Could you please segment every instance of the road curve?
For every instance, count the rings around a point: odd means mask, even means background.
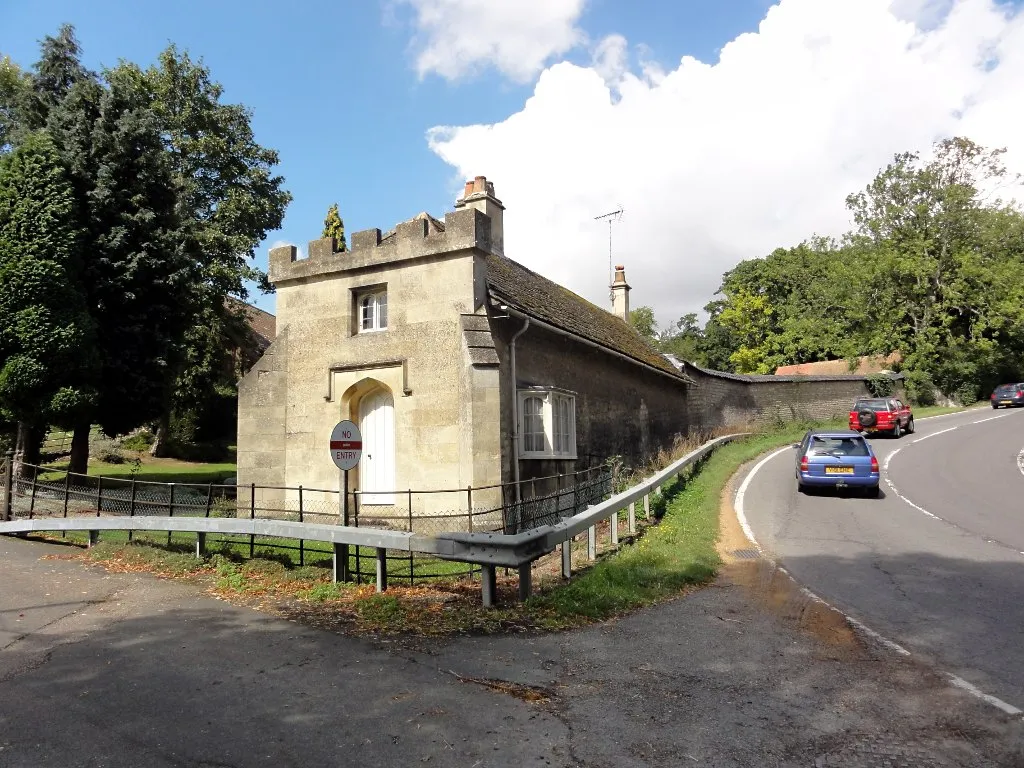
[[[751,533],[766,554],[781,563],[803,585],[875,631],[1016,708],[1024,710],[1024,506],[1024,470],[1020,465],[1024,444],[1024,411],[994,411],[984,408],[918,422],[916,433],[899,439],[871,438],[883,468],[882,496],[878,499],[824,493],[809,495],[797,493],[794,475],[795,451],[785,449],[763,463],[744,489],[742,509]]]

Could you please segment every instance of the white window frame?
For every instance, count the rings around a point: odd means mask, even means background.
[[[387,292],[386,288],[380,290],[368,291],[357,294],[356,300],[357,328],[357,333],[374,333],[388,330],[388,309]],[[365,326],[366,317],[364,313],[364,309],[370,309],[370,327]]]
[[[518,421],[517,430],[519,437],[520,459],[554,459],[573,460],[577,459],[575,412],[575,393],[549,388],[529,388],[518,390]],[[536,431],[526,432],[527,426],[534,426],[528,422],[527,401],[531,398],[537,398],[541,404],[540,414],[542,422],[544,448],[537,450],[532,439]],[[556,415],[561,416],[562,421],[560,425],[555,422]]]

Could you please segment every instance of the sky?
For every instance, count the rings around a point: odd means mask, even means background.
[[[286,187],[294,196],[281,230],[271,233],[257,251],[255,264],[265,269],[270,246],[317,239],[328,207],[338,202],[348,233],[374,227],[386,230],[424,210],[440,217],[451,209],[466,178],[486,174],[505,205],[505,254],[604,307],[608,304],[609,226],[595,217],[622,208],[611,228],[611,260],[625,266],[633,307],[651,305],[662,327],[712,300],[725,270],[816,234],[837,235],[851,228],[845,196],[864,187],[897,151],[927,152],[935,140],[961,134],[989,147],[1006,147],[1010,170],[1024,170],[1024,0],[629,0],[303,0],[297,3],[91,0],[0,0],[0,51],[27,68],[37,59],[39,40],[66,22],[75,25],[88,67],[98,69],[127,59],[146,66],[171,42],[204,60],[225,90],[224,100],[249,107],[257,141],[278,151]],[[253,303],[273,313],[274,296],[256,296]]]

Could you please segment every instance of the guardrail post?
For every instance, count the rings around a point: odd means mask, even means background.
[[[565,579],[570,579],[572,570],[571,559],[573,538],[571,538],[561,543],[561,559],[562,577]]]
[[[482,603],[483,607],[494,607],[497,602],[496,579],[496,570],[494,565],[484,564],[481,568],[481,585]]]
[[[90,548],[94,546],[98,543],[99,539],[99,530],[89,530],[88,533],[88,547]]]
[[[347,573],[347,560],[348,554],[347,549],[347,545],[343,543],[333,542],[333,548],[332,571],[332,582],[335,583],[345,582]]]
[[[205,552],[206,536],[206,532],[197,532],[196,549],[196,555],[197,559],[203,559]]]
[[[588,530],[588,560],[592,561],[596,559],[597,551],[597,546],[596,527],[592,525]]]
[[[628,530],[631,535],[636,534],[636,525],[635,502],[630,502],[628,509]]]
[[[518,586],[518,597],[521,602],[527,601],[532,593],[532,562],[519,565],[518,570],[519,577]]]
[[[613,547],[617,547],[619,543],[618,518],[619,513],[616,510],[609,519],[610,537],[610,542]]]
[[[376,553],[376,592],[381,593],[387,591],[387,559],[386,555],[387,551],[385,548],[377,548]]]
[[[5,485],[3,507],[3,520],[12,520],[13,463],[14,450],[8,449],[5,454],[4,472],[5,480]]]
[[[651,516],[651,506],[650,495],[646,494],[643,498],[644,506],[644,512],[646,520],[650,520]]]

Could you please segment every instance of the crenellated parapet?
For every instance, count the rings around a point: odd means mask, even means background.
[[[378,228],[354,232],[351,237],[351,250],[338,252],[333,237],[309,242],[306,259],[299,259],[295,245],[271,249],[269,256],[269,279],[276,285],[292,281],[334,273],[364,269],[403,261],[474,249],[490,252],[495,250],[492,240],[492,220],[487,214],[473,207],[463,207],[445,214],[443,223],[423,214],[409,221],[400,223],[393,231],[383,236]]]

